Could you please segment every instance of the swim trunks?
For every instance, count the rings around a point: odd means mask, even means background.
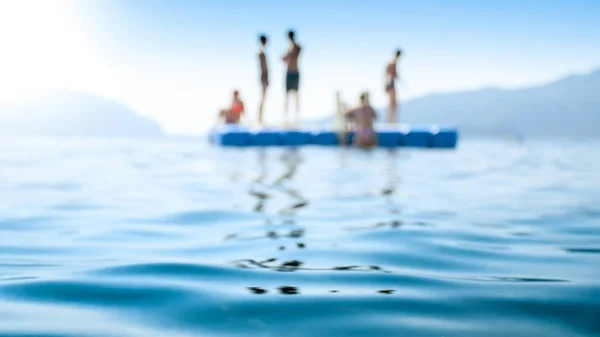
[[[374,130],[370,129],[359,129],[355,131],[355,137],[358,139],[365,140],[369,140],[373,138],[376,134],[375,134]]]
[[[226,124],[238,124],[238,120],[240,120],[235,118],[235,117],[230,116],[226,116],[225,121]]]
[[[375,145],[377,142],[377,136],[373,129],[357,129],[355,132],[354,140],[354,144],[361,147]]]
[[[263,87],[267,87],[269,85],[268,76],[268,72],[262,72],[261,75],[260,80]]]
[[[395,80],[393,79],[391,80],[389,80],[386,85],[386,91],[391,91],[389,90],[395,89]]]
[[[293,91],[298,91],[299,87],[299,73],[297,72],[288,72],[286,75],[286,92]]]

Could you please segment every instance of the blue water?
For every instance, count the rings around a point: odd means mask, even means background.
[[[462,140],[457,151],[437,150],[362,151],[336,148],[268,149],[217,149],[197,140],[74,140],[40,139],[4,141],[0,146],[0,336],[433,336],[437,337],[494,336],[599,336],[600,328],[600,143],[552,141]]]

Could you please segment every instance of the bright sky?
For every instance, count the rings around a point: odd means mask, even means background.
[[[455,1],[437,0],[408,1],[398,0],[297,0],[292,1],[198,0],[0,0],[0,100],[41,88],[63,88],[89,92],[119,101],[160,123],[168,133],[189,134],[205,130],[214,122],[216,111],[230,102],[230,92],[234,87],[240,90],[252,121],[256,118],[259,96],[258,35],[265,32],[270,38],[267,53],[269,60],[271,85],[266,108],[266,120],[277,124],[281,119],[284,90],[284,68],[281,58],[287,45],[286,30],[296,29],[299,44],[304,45],[301,60],[301,105],[303,118],[317,118],[333,112],[335,90],[339,89],[347,101],[355,102],[359,91],[368,90],[375,105],[385,106],[383,69],[397,46],[406,52],[399,69],[405,85],[400,87],[403,100],[433,92],[471,89],[489,86],[517,87],[548,82],[564,75],[600,68],[600,1],[596,0],[459,0]]]

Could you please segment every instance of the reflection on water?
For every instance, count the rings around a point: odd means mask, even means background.
[[[275,289],[281,294],[286,295],[296,295],[301,294],[299,287],[287,286],[282,286]],[[247,287],[250,293],[256,295],[263,295],[269,293],[269,290],[258,287]],[[383,289],[381,290],[377,290],[375,293],[390,295],[394,293],[394,290],[388,289]],[[338,290],[329,290],[328,293],[331,294],[336,294],[341,292]]]
[[[303,208],[309,206],[309,202],[302,197],[298,191],[285,185],[285,181],[292,181],[303,161],[297,148],[286,149],[278,158],[283,168],[282,172],[274,179],[272,184],[266,183],[270,176],[267,150],[261,148],[257,150],[258,156],[258,176],[251,181],[249,194],[257,200],[257,204],[253,210],[263,213],[266,202],[271,196],[266,192],[261,192],[256,189],[275,189],[285,194],[293,202],[289,205],[274,211],[275,215],[267,215],[266,223],[271,224],[276,215],[287,215],[283,225],[294,225],[296,221],[296,213]],[[245,269],[262,268],[281,272],[304,271],[341,271],[370,272],[374,271],[389,272],[378,266],[334,266],[327,268],[303,268],[304,262],[297,260],[280,261],[276,258],[270,258],[262,261],[251,259],[238,260],[233,262],[237,267]],[[393,150],[388,152],[386,167],[387,184],[381,194],[391,209],[390,213],[395,214],[394,202],[390,197],[394,192],[398,181],[396,164],[397,152]],[[246,236],[239,234],[230,234],[224,239],[247,240],[255,240],[289,238],[302,238],[305,234],[305,229],[301,228],[287,229],[283,231],[269,230],[264,235]],[[374,227],[389,226],[393,228],[399,227],[401,223],[397,220],[393,220],[387,223],[378,223]],[[280,287],[281,292],[285,294],[298,294],[296,287]],[[263,294],[268,292],[262,288],[252,287],[247,287],[253,294]],[[295,245],[297,249],[305,249],[307,244],[297,241]],[[394,290],[379,290],[380,293],[390,294]],[[279,246],[280,251],[286,250],[286,246]],[[343,159],[345,154],[340,155]]]
[[[259,295],[264,294],[268,292],[268,290],[257,287],[248,287],[248,289],[252,294],[256,294]]]
[[[600,271],[595,266],[600,265],[600,160],[596,157],[600,144],[553,143],[517,144],[495,141],[464,141],[457,151],[403,149],[360,151],[350,148],[267,148],[237,149],[205,147],[194,141],[159,141],[129,142],[52,140],[0,144],[1,191],[0,224],[0,336],[372,336],[460,337],[469,336],[600,336]]]

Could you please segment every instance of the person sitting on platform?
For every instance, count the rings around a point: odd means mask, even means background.
[[[239,124],[242,116],[245,112],[244,108],[244,104],[239,97],[239,93],[236,89],[233,93],[233,100],[232,104],[230,108],[221,110],[219,114],[219,118],[224,118],[226,124]]]
[[[377,145],[377,136],[374,130],[374,123],[376,119],[376,112],[370,105],[368,99],[368,93],[363,93],[360,97],[360,106],[346,112],[346,119],[354,125],[355,134],[354,135],[354,145],[361,148],[368,148]]]

